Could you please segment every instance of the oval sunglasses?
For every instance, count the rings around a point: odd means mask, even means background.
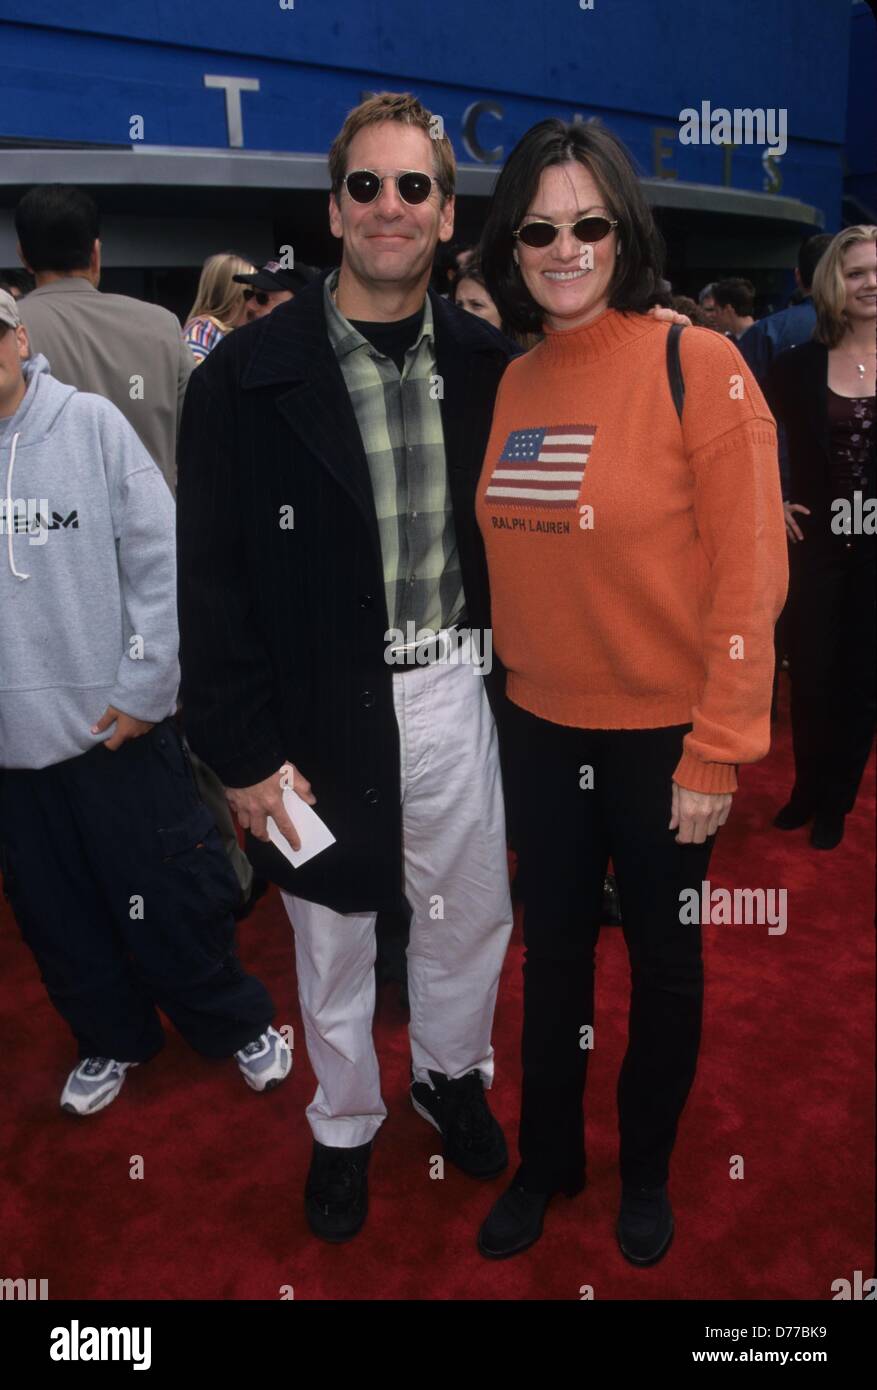
[[[404,171],[394,175],[381,176],[370,170],[362,169],[349,172],[343,179],[342,182],[351,198],[359,204],[369,204],[377,199],[387,178],[394,178],[400,198],[409,205],[418,205],[424,203],[429,197],[435,181],[430,175],[417,171]]]
[[[541,249],[551,246],[561,228],[570,227],[577,239],[583,243],[592,244],[605,238],[611,230],[618,226],[618,219],[611,219],[600,216],[586,216],[574,222],[555,224],[545,220],[535,220],[523,225],[513,232],[513,236],[529,247]]]

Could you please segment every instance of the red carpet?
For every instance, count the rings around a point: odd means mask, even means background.
[[[370,1221],[353,1244],[335,1248],[313,1241],[305,1227],[301,1193],[311,1145],[303,1110],[313,1091],[295,995],[291,933],[274,890],[241,928],[242,958],[267,981],[277,1003],[276,1023],[296,1030],[293,1078],[267,1097],[248,1092],[233,1062],[210,1063],[194,1055],[171,1030],[163,1054],[131,1074],[116,1104],[88,1121],[66,1116],[57,1108],[61,1085],[76,1056],[4,905],[0,918],[4,1184],[0,1201],[0,1277],[48,1278],[50,1298],[278,1299],[282,1285],[293,1285],[295,1299],[577,1299],[586,1284],[598,1299],[830,1299],[833,1280],[874,1273],[874,761],[840,848],[829,854],[810,851],[805,831],[783,834],[768,827],[791,782],[790,742],[784,713],[770,757],[742,773],[742,787],[712,859],[711,885],[788,888],[788,931],[771,937],[766,926],[706,926],[707,1007],[700,1067],[675,1149],[671,1183],[678,1232],[668,1257],[653,1270],[633,1270],[621,1258],[612,1235],[618,1195],[615,1087],[626,1028],[627,968],[621,932],[605,929],[599,946],[597,1050],[591,1061],[587,1096],[589,1188],[551,1208],[542,1242],[521,1257],[493,1265],[477,1255],[474,1233],[504,1179],[481,1185],[448,1168],[442,1181],[428,1175],[439,1137],[414,1113],[407,1099],[407,1021],[390,986],[379,999],[376,1034],[389,1113],[372,1161]],[[494,1037],[499,1071],[490,1101],[513,1144],[517,1114],[521,947],[516,931],[501,987]],[[128,1176],[133,1155],[144,1158],[143,1181]],[[728,1177],[735,1154],[744,1160],[743,1180]]]

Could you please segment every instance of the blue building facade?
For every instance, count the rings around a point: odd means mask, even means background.
[[[877,224],[877,18],[872,7],[863,0],[856,0],[851,15],[851,32],[843,213],[845,224],[863,223]]]
[[[804,234],[843,225],[845,192],[867,207],[873,181],[865,151],[868,123],[877,124],[872,84],[861,81],[858,55],[872,13],[849,0],[589,0],[445,0],[437,8],[407,0],[280,0],[243,8],[237,0],[192,0],[187,4],[42,0],[38,14],[26,0],[2,0],[0,11],[0,266],[15,263],[11,211],[22,190],[38,181],[74,181],[94,190],[105,216],[105,262],[111,268],[195,266],[211,251],[234,245],[257,260],[289,238],[302,260],[325,261],[333,255],[325,220],[326,152],[347,111],[369,90],[412,90],[443,120],[461,164],[459,218],[462,240],[476,237],[497,168],[526,128],[549,114],[577,120],[598,116],[626,142],[640,167],[670,248],[670,268],[703,280],[712,272],[761,271],[765,285],[776,284]],[[697,111],[702,134],[695,144],[680,140],[680,113]],[[719,112],[749,112],[739,129],[722,132]],[[845,156],[849,119],[855,120],[855,143]],[[767,144],[772,112],[775,138]]]

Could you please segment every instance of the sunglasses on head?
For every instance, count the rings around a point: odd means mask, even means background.
[[[535,220],[525,224],[514,231],[513,235],[526,245],[533,248],[546,248],[553,243],[560,229],[567,227],[571,227],[576,238],[583,243],[594,243],[606,237],[610,230],[618,226],[618,220],[599,216],[586,216],[574,222],[557,224],[542,220]]]
[[[395,179],[397,190],[401,199],[409,205],[419,205],[428,200],[435,181],[429,175],[416,171],[407,171],[394,175],[388,175],[384,177]],[[359,204],[367,204],[376,200],[381,192],[385,179],[372,171],[363,169],[349,172],[342,181],[350,197]]]
[[[257,304],[263,307],[269,303],[269,296],[268,292],[260,291],[250,288],[243,289],[243,297],[246,302],[255,299]]]

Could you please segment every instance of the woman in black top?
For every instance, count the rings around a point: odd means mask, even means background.
[[[791,502],[785,504],[790,553],[790,648],[791,710],[796,776],[790,799],[774,819],[777,828],[794,830],[812,819],[811,842],[818,849],[833,849],[843,838],[845,815],[852,809],[871,747],[875,723],[875,532],[877,528],[875,388],[875,331],[877,327],[877,226],[853,226],[836,235],[816,270],[812,291],[818,319],[813,341],[778,355],[763,385],[769,405],[788,433]]]

